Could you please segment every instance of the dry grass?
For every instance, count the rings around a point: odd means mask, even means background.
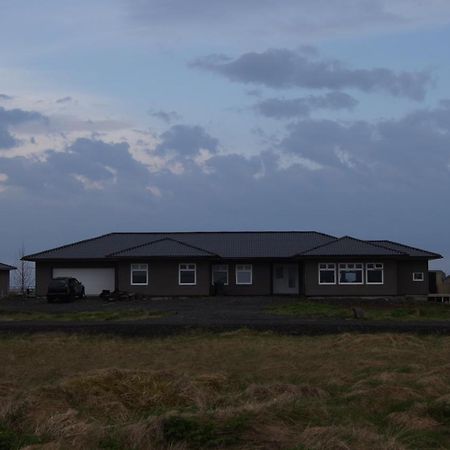
[[[449,449],[450,436],[450,337],[419,337],[408,335],[345,335],[318,337],[285,337],[241,331],[219,335],[193,335],[151,340],[72,336],[44,336],[0,338],[0,450],[19,448],[46,450],[95,449],[176,450],[204,448],[310,450],[366,450]]]

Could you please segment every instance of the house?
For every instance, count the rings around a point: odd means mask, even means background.
[[[0,263],[0,298],[6,297],[9,293],[10,279],[10,271],[14,270],[17,268],[6,264]]]
[[[441,258],[441,255],[387,240],[369,241],[346,236],[339,238],[314,231],[270,232],[189,232],[167,233],[112,233],[26,256],[24,260],[36,262],[36,295],[45,295],[51,277],[73,276],[84,283],[87,295],[98,295],[103,290],[120,290],[152,296],[209,296],[212,284],[222,282],[224,295],[303,295],[311,297],[338,296],[406,296],[423,297],[428,294],[428,260]]]

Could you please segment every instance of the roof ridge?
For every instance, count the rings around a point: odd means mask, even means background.
[[[108,233],[91,238],[89,238],[78,241],[68,244],[60,246],[47,250],[23,256],[20,260],[28,260],[28,259],[36,256],[41,255],[47,254],[54,251],[63,249],[71,247],[77,245],[103,238],[117,233],[110,232],[112,233]]]
[[[179,240],[168,237],[163,237],[163,238],[155,240],[156,241],[149,241],[139,245],[123,249],[106,255],[106,257],[112,257],[117,255],[121,253],[133,250],[158,243],[159,242],[166,241],[170,241],[175,242],[182,245],[207,253],[213,256],[218,256],[218,255],[207,250],[196,246],[191,245]]]
[[[343,237],[337,238],[333,241],[317,246],[295,255],[293,256],[298,256],[303,255],[309,252],[338,242],[344,239],[349,239],[355,241],[364,243],[368,245],[386,250],[397,253],[400,255],[406,255],[407,257],[407,254],[394,249],[390,249],[381,245],[371,243],[370,241],[357,238],[348,235],[344,235]]]
[[[415,247],[397,242],[386,239],[381,239],[383,240],[372,240],[369,242],[385,242],[404,247],[414,250],[430,254],[441,257],[443,256],[435,252],[431,252],[417,247]]]
[[[112,232],[107,234],[157,234],[161,235],[180,234],[248,234],[252,233],[277,234],[283,233],[286,234],[290,233],[303,234],[318,234],[333,238],[337,237],[323,232],[311,230],[244,230],[240,231],[232,230],[219,230],[217,231],[211,230],[209,231],[132,231],[128,232],[126,231]]]

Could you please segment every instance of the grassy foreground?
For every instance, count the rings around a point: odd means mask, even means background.
[[[159,318],[169,314],[158,311],[140,310],[104,311],[91,311],[60,313],[50,313],[15,311],[0,311],[0,321],[111,321],[134,320],[145,320]]]
[[[372,305],[368,304],[360,307],[364,312],[365,319],[372,320],[414,320],[418,321],[435,320],[450,320],[450,306],[445,304],[430,304],[430,303],[406,305],[395,305],[397,304],[383,306],[379,305]],[[277,306],[270,308],[269,311],[274,314],[305,318],[336,318],[349,319],[353,318],[352,307],[339,304],[326,303],[303,300],[294,303]]]
[[[151,340],[101,337],[64,336],[4,337],[0,339],[0,450],[21,448],[54,450],[81,449],[155,449],[176,450],[201,448],[315,450],[353,449],[357,450],[448,449],[450,440],[450,337],[399,335],[343,335],[316,337],[287,337],[241,331],[219,335],[202,334]]]

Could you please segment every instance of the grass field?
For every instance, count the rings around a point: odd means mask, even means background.
[[[287,337],[242,331],[219,335],[200,334],[159,339],[127,339],[107,337],[59,336],[0,337],[0,450],[23,448],[52,450],[89,449],[136,449],[173,450],[209,448],[287,450],[353,450],[449,449],[450,443],[450,337],[399,335],[344,335],[313,337]]]
[[[159,318],[168,315],[168,313],[148,310],[96,311],[73,312],[61,313],[28,312],[24,311],[0,311],[0,321],[86,321],[108,321],[131,320],[145,320]]]
[[[419,321],[434,320],[450,320],[450,306],[445,304],[427,304],[397,305],[369,305],[359,306],[364,312],[365,319],[372,320],[415,320]],[[340,304],[325,303],[302,300],[294,303],[277,306],[270,308],[269,312],[279,315],[306,318],[339,318],[348,319],[353,318],[352,307]]]

